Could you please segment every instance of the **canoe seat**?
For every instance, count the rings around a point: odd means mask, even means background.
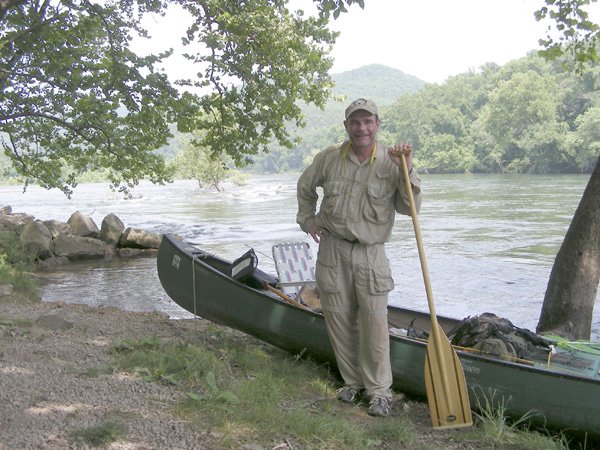
[[[278,280],[272,275],[266,273],[257,268],[258,264],[258,258],[253,248],[245,253],[230,264],[227,268],[227,275],[239,282],[255,289],[263,289],[265,284],[268,284],[274,287],[277,286]]]
[[[294,299],[299,299],[303,289],[306,287],[312,287],[316,286],[315,270],[315,261],[309,244],[305,242],[294,242],[292,243],[280,243],[273,245],[272,252],[279,280],[278,286],[285,294]]]
[[[250,249],[240,257],[233,261],[229,269],[229,274],[234,280],[241,281],[245,278],[252,275],[257,267],[258,263],[258,259],[254,250]]]

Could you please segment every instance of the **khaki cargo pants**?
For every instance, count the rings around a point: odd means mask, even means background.
[[[383,244],[364,245],[335,238],[330,234],[320,241],[316,269],[316,279],[319,290],[328,334],[334,350],[338,367],[346,385],[361,389],[365,388],[369,396],[377,395],[391,399],[392,374],[391,370],[387,316],[388,293],[394,286],[390,268]]]

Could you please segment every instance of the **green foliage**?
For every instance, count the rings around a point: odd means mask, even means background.
[[[217,334],[215,339],[199,343],[162,341],[155,339],[147,339],[136,342],[129,341],[117,346],[119,368],[139,373],[150,381],[163,381],[168,376],[187,392],[187,398],[176,410],[187,419],[205,424],[208,419],[211,428],[222,433],[217,446],[221,448],[238,448],[250,439],[269,448],[283,436],[288,436],[300,448],[377,448],[382,442],[411,444],[416,438],[412,425],[406,417],[393,417],[381,422],[356,423],[335,412],[334,407],[336,403],[331,377],[324,369],[308,361],[299,360],[287,354],[240,339],[230,333],[214,328],[211,334]]]
[[[495,391],[483,392],[476,396],[477,412],[476,416],[479,420],[481,430],[468,433],[473,436],[477,435],[483,438],[484,442],[492,448],[539,448],[559,450],[569,450],[568,441],[562,437],[557,439],[528,429],[528,423],[537,414],[534,410],[527,413],[517,420],[509,422],[506,415],[509,401]]]
[[[115,347],[118,367],[122,370],[134,372],[149,381],[162,382],[183,389],[186,395],[182,403],[175,407],[175,412],[200,427],[214,430],[212,441],[204,442],[205,446],[212,448],[239,448],[249,443],[271,449],[285,436],[286,441],[295,448],[360,449],[395,448],[416,448],[422,444],[419,431],[412,421],[416,414],[405,414],[398,411],[384,420],[367,420],[353,407],[341,407],[335,396],[334,385],[338,382],[324,367],[242,337],[237,333],[225,328],[209,325],[208,329],[186,341],[151,338],[124,342]],[[452,442],[470,447],[568,449],[562,439],[557,440],[536,432],[528,432],[525,424],[530,415],[510,424],[505,417],[507,404],[492,394],[479,396],[481,401],[475,426],[452,435]],[[449,442],[440,436],[440,448]],[[409,406],[411,411],[416,412],[418,406]],[[422,419],[426,421],[427,413],[423,412]]]
[[[589,171],[593,170],[600,152],[600,105],[591,108],[576,119],[575,123],[576,129],[569,137],[569,147],[573,153],[573,157],[577,165],[583,171]]]
[[[153,67],[159,57],[140,58],[127,50],[129,30],[136,28],[137,18],[130,2],[123,10],[117,3],[96,4],[70,1],[66,3],[44,3],[28,2],[9,9],[5,15],[0,33],[0,59],[3,70],[0,74],[0,142],[17,173],[23,177],[26,185],[34,181],[47,188],[60,188],[68,195],[77,183],[76,177],[85,171],[110,168],[109,178],[116,187],[123,180],[131,187],[141,178],[146,177],[157,183],[169,179],[162,160],[150,151],[166,143],[166,115],[177,115],[180,104],[176,90],[170,86],[165,76],[154,72]]]
[[[383,120],[381,138],[387,142],[412,142],[415,150],[415,163],[421,171],[433,173],[485,172],[534,173],[557,173],[591,171],[598,156],[598,124],[595,110],[600,103],[597,82],[598,67],[593,66],[580,74],[565,72],[560,63],[550,63],[534,54],[502,66],[483,66],[478,73],[467,73],[452,78],[442,85],[427,85],[417,93],[404,95],[382,112]]]
[[[85,428],[75,430],[71,435],[71,439],[77,442],[82,442],[88,445],[95,446],[93,447],[109,444],[123,438],[126,434],[126,429],[124,425],[118,422],[111,420],[96,426]]]
[[[229,169],[228,163],[225,161],[226,155],[216,154],[202,144],[202,137],[197,131],[191,135],[187,135],[181,136],[179,140],[181,151],[172,162],[179,178],[198,180],[199,186],[208,185],[219,191],[221,190],[221,183],[227,177]]]
[[[36,279],[28,272],[33,268],[34,256],[29,254],[24,251],[20,243],[18,234],[10,231],[2,231],[0,234],[0,284],[12,285],[15,292],[28,298],[36,298],[40,295]]]
[[[125,192],[144,178],[156,183],[169,182],[173,173],[156,150],[167,147],[173,124],[182,132],[198,130],[201,136],[200,146],[209,149],[216,156],[226,153],[239,165],[243,165],[249,156],[261,151],[272,138],[284,146],[291,146],[291,140],[283,124],[303,122],[298,101],[321,107],[330,94],[331,82],[327,73],[332,63],[327,54],[336,37],[326,26],[331,13],[336,17],[353,3],[363,6],[359,0],[315,1],[321,13],[318,17],[304,17],[303,13],[288,11],[285,0],[245,2],[230,2],[221,0],[137,2],[133,0],[111,0],[101,3],[70,0],[66,2],[2,2],[0,39],[0,144],[14,169],[24,180],[25,185],[35,182],[47,188],[59,188],[69,196],[83,173],[106,170],[113,187]],[[171,3],[176,3],[190,14],[191,26],[182,32],[182,42],[191,50],[184,55],[198,66],[197,77],[175,82],[184,89],[178,91],[158,68],[164,65],[171,52],[143,57],[134,54],[129,47],[132,35],[146,36],[147,32],[139,25],[146,14],[162,15]]]
[[[103,174],[116,189],[126,192],[144,178],[160,184],[172,180],[174,166],[165,164],[164,157],[177,153],[169,139],[174,132],[195,132],[196,145],[211,162],[230,161],[241,167],[253,160],[262,171],[300,170],[313,151],[345,138],[341,124],[346,97],[371,96],[384,107],[399,96],[410,103],[396,113],[392,110],[384,118],[387,136],[412,143],[421,152],[424,171],[564,171],[589,170],[589,131],[558,139],[564,121],[572,134],[577,118],[598,103],[597,97],[583,95],[597,90],[598,69],[593,74],[582,70],[597,60],[598,26],[590,21],[584,8],[591,0],[548,1],[536,16],[541,20],[549,19],[555,22],[560,38],[542,41],[555,64],[547,64],[540,58],[528,58],[502,68],[487,63],[479,73],[456,77],[443,86],[428,85],[420,98],[408,99],[402,95],[413,92],[423,84],[419,80],[379,65],[338,75],[335,88],[328,72],[333,64],[328,54],[337,37],[325,25],[354,5],[364,8],[364,0],[313,0],[320,14],[309,18],[301,11],[290,11],[287,0],[232,2],[221,0],[159,0],[152,2],[113,0],[94,4],[80,0],[41,3],[8,0],[0,4],[0,146],[10,163],[0,160],[5,176],[69,193],[89,173]],[[171,52],[140,57],[128,47],[133,35],[147,36],[140,22],[148,13],[158,18],[174,3],[189,13],[189,25],[180,31],[186,54],[199,70],[185,79],[171,82],[160,68],[168,64]],[[510,80],[518,73],[532,72],[543,79],[549,71],[563,92],[550,87],[544,98],[543,80]],[[578,81],[558,74],[558,68],[575,64],[583,77]],[[517,120],[528,112],[533,113],[532,129],[518,129],[526,124]],[[549,155],[551,147],[557,150],[548,163],[538,164],[539,155]],[[501,80],[522,89],[514,93],[500,87]],[[309,117],[301,144],[297,142],[306,112]],[[519,108],[513,111],[499,103],[503,97]],[[547,115],[553,101],[556,107],[554,120]],[[327,101],[332,93],[345,101]],[[481,115],[483,106],[490,102],[489,111]],[[553,130],[543,134],[537,125]]]
[[[547,36],[538,41],[545,49],[539,53],[550,60],[556,59],[566,53],[572,56],[571,63],[565,63],[566,68],[574,66],[580,72],[591,62],[597,62],[600,58],[598,51],[600,40],[600,27],[589,19],[589,15],[585,7],[596,0],[546,0],[546,5],[536,12],[535,16],[538,21],[549,19],[554,23],[554,27],[549,26]]]

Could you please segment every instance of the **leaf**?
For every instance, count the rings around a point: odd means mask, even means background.
[[[225,403],[235,404],[239,403],[239,400],[232,392],[228,391],[221,391],[216,397],[216,399]]]
[[[206,382],[208,386],[213,393],[217,393],[218,392],[218,388],[216,382],[215,376],[213,372],[211,371],[207,373],[206,378]]]
[[[191,399],[199,402],[205,400],[205,397],[192,392],[187,392],[186,395]]]

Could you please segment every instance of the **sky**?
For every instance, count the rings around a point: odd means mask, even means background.
[[[441,83],[449,77],[477,68],[490,61],[500,65],[525,56],[529,51],[539,49],[538,39],[545,37],[547,25],[536,21],[533,13],[544,4],[542,0],[366,0],[364,10],[357,5],[350,6],[348,14],[342,14],[330,27],[341,32],[332,54],[335,60],[331,73],[337,73],[376,63],[392,67],[431,83]],[[600,24],[600,3],[595,3],[587,10]]]
[[[331,55],[334,59],[332,74],[355,69],[371,64],[381,64],[397,69],[431,83],[442,83],[449,77],[477,69],[485,63],[492,62],[502,65],[512,60],[524,57],[529,51],[539,49],[538,39],[545,37],[547,24],[537,22],[533,13],[545,4],[543,0],[365,0],[364,10],[355,4],[348,8],[348,13],[342,14],[330,24],[330,28],[340,33]],[[179,32],[186,23],[176,11],[165,18],[152,18],[145,24],[156,37],[151,47],[153,51],[179,46]],[[169,66],[169,73],[178,78],[191,76],[189,72],[194,68],[181,58],[173,60]],[[303,8],[307,13],[314,11],[313,0],[290,0],[290,9]],[[587,8],[593,21],[600,24],[600,2],[595,2]]]

